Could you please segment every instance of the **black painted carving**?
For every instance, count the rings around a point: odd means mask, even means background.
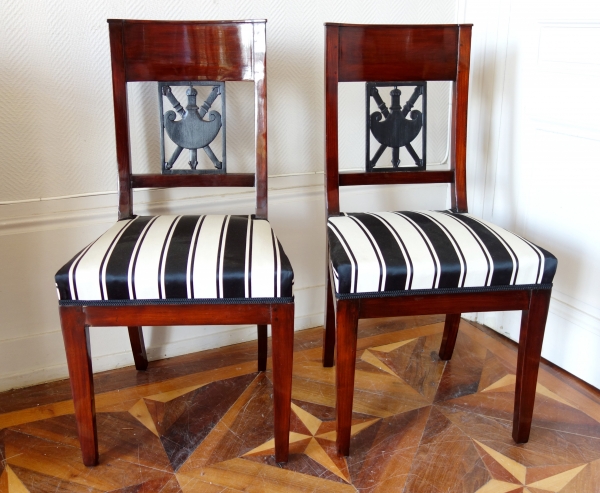
[[[426,82],[366,82],[366,171],[394,171],[425,170],[426,164]],[[392,148],[392,167],[375,167],[387,147]],[[400,150],[404,146],[414,162],[414,166],[400,166]],[[389,109],[378,90],[382,87],[393,87],[390,92],[391,104]],[[400,99],[402,92],[399,87],[406,88],[409,92],[411,87],[415,87],[411,95],[402,107]],[[422,139],[422,156],[420,156],[411,144],[420,134]],[[370,144],[371,134],[380,145],[375,154],[371,158]],[[372,113],[370,107],[372,98],[379,110]],[[413,108],[421,97],[422,112]]]
[[[214,173],[226,173],[225,132],[225,84],[221,82],[198,81],[193,83],[185,82],[159,82],[160,115],[161,123],[161,140],[162,174]],[[189,169],[173,169],[174,164],[184,149],[189,149]],[[187,102],[185,110],[172,91],[171,86],[188,86],[186,92]],[[204,151],[212,163],[214,169],[198,169],[198,152],[199,148]],[[200,107],[197,104],[198,90],[193,86],[212,86],[211,92]],[[218,135],[222,131],[222,156],[220,161],[211,148],[210,145]],[[167,161],[165,154],[165,133],[176,146],[174,151]],[[175,111],[171,110],[164,112],[163,103],[164,97],[168,100]],[[221,112],[210,108],[220,96]]]

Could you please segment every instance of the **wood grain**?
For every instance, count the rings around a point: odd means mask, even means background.
[[[177,187],[254,187],[255,183],[255,177],[254,173],[230,173],[226,174],[210,174],[186,175],[137,174],[131,176],[131,188],[137,188],[164,187],[164,188]]]
[[[447,314],[445,323],[444,332],[439,352],[440,358],[445,361],[451,359],[455,344],[461,317],[459,312],[454,314]]]
[[[453,90],[451,137],[451,147],[450,158],[451,168],[455,173],[455,179],[452,184],[451,193],[452,208],[459,212],[468,212],[467,196],[466,167],[467,132],[468,94],[470,65],[470,54],[472,26],[468,25],[461,25],[459,29],[459,46],[457,66],[457,74]]]
[[[406,295],[394,297],[370,298],[364,298],[360,300],[360,318],[374,318],[392,316],[421,315],[440,313],[454,313],[459,312],[511,310],[526,309],[529,305],[530,290],[519,290],[518,291],[438,294],[433,290],[431,294],[415,295]]]
[[[280,462],[287,462],[289,454],[289,441],[291,390],[292,380],[293,356],[294,321],[294,304],[274,305],[272,309],[272,338],[273,350],[272,354],[273,362],[274,412],[275,443],[276,453],[275,461]]]
[[[130,326],[128,329],[129,337],[135,364],[137,370],[142,371],[146,370],[148,366],[148,361],[144,341],[142,326]]]
[[[211,22],[201,21],[169,21],[157,22],[126,20],[108,20],[110,25],[121,23],[123,32],[124,55],[127,66],[126,72],[128,81],[212,80],[216,81],[239,80],[253,80],[253,71],[252,58],[254,49],[253,28],[256,22],[248,21]]]
[[[513,437],[516,443],[524,443],[528,441],[533,413],[539,364],[551,295],[551,290],[540,290],[532,293],[529,309],[523,311],[519,343],[517,366],[513,428]]]
[[[454,170],[447,171],[422,171],[390,172],[383,171],[371,172],[343,172],[339,174],[339,186],[368,185],[414,184],[423,183],[454,183]]]
[[[63,337],[64,341],[73,399],[75,415],[77,420],[78,433],[80,440],[83,463],[88,466],[97,465],[99,456],[96,423],[93,378],[89,332],[88,327],[85,323],[85,316],[80,307],[61,307],[60,313]]]
[[[336,384],[337,446],[339,454],[345,456],[349,455],[351,419],[354,393],[355,368],[359,306],[358,301],[341,301],[337,302],[336,323]]]
[[[385,25],[331,25],[331,28],[338,28],[340,32],[339,81],[344,82],[367,81],[410,81],[433,80],[455,80],[457,68],[458,26],[454,25],[437,26],[417,25],[405,25],[401,26]],[[397,37],[401,31],[401,40]]]
[[[156,326],[177,325],[203,325],[212,324],[231,325],[247,323],[251,321],[257,324],[266,324],[270,323],[271,308],[269,304],[189,304],[183,305],[174,303],[170,304],[111,306],[89,306],[83,307],[87,324],[100,327],[113,326],[152,325]]]

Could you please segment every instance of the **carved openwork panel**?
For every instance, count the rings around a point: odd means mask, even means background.
[[[226,139],[225,82],[196,81],[192,82],[158,82],[161,137],[161,153],[162,163],[161,168],[163,174],[183,174],[226,173]],[[187,164],[181,164],[187,156]]]
[[[366,82],[366,171],[405,171],[426,170],[426,110],[427,86],[425,81],[418,82]],[[391,164],[382,162],[382,156],[389,147],[391,151]]]

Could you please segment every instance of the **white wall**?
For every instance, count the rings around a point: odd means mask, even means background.
[[[559,258],[542,356],[600,388],[600,229],[596,215],[600,205],[600,92],[600,3],[587,1],[554,2],[527,0],[460,0],[459,19],[474,23],[468,152],[469,206],[471,212],[517,232],[554,253]],[[473,314],[477,320],[518,341],[519,313]]]
[[[447,23],[456,21],[456,0],[394,0],[371,3],[355,0],[327,2],[282,0],[238,2],[217,0],[194,2],[181,0],[132,2],[108,0],[88,3],[74,0],[6,0],[0,3],[3,28],[0,32],[0,232],[0,391],[67,376],[53,277],[57,269],[116,220],[116,173],[107,18],[206,19],[267,18],[270,218],[295,270],[296,329],[322,325],[324,244],[323,165],[323,22],[388,23]],[[252,211],[252,194],[233,190],[144,190],[135,193],[136,214]],[[151,360],[255,338],[254,327],[176,328],[144,328]],[[440,209],[447,206],[447,185],[426,185],[395,189],[355,188],[344,192],[341,205],[348,210],[420,208]],[[156,89],[149,83],[130,87],[134,168],[137,172],[157,169],[159,160]],[[252,142],[251,89],[247,83],[228,85],[228,169],[249,171]],[[362,168],[364,157],[364,85],[354,84],[341,89],[341,155],[344,168]],[[91,332],[95,371],[133,364],[125,329],[120,328],[94,328]],[[444,167],[447,153],[448,85],[431,85],[429,106],[438,116],[429,119],[428,158],[434,169]]]

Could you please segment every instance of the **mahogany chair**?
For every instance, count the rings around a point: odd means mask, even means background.
[[[141,326],[232,324],[256,324],[258,328],[258,371],[267,370],[267,324],[272,326],[275,448],[277,462],[288,461],[293,347],[294,301],[292,292],[293,272],[289,261],[267,220],[266,21],[181,22],[109,20],[119,186],[118,222],[57,272],[56,279],[59,295],[59,308],[83,461],[88,467],[99,463],[91,358],[88,326],[128,326],[136,368],[144,371],[148,365]],[[222,118],[218,112],[212,111],[200,122],[226,81],[254,82],[255,112],[255,153],[256,173],[228,174],[222,169],[174,171],[163,163],[163,174],[133,174],[131,166],[127,95],[127,83],[138,81],[169,82],[161,86],[163,95],[170,97],[170,85],[188,81],[188,104],[186,111],[171,100],[184,121],[187,115],[201,127]],[[135,216],[132,207],[133,189],[146,187],[256,187],[256,209],[254,215]],[[212,96],[201,106],[194,103],[198,92],[191,85],[201,85],[205,81],[214,81]],[[206,142],[181,143],[190,150],[190,163],[198,158],[197,152]],[[164,114],[164,126],[176,118],[175,111]],[[187,136],[196,139],[197,132]]]
[[[511,233],[467,214],[466,175],[466,141],[471,25],[360,25],[326,24],[325,71],[326,135],[326,160],[325,171],[328,244],[326,306],[323,357],[324,367],[333,366],[335,348],[337,400],[337,447],[340,454],[349,456],[358,320],[364,318],[435,314],[446,313],[440,358],[449,361],[453,352],[462,312],[522,310],[522,317],[517,366],[513,429],[513,438],[518,443],[527,442],[529,437],[543,337],[557,260],[550,253]],[[411,169],[398,167],[400,141],[391,141],[393,168],[375,169],[368,155],[364,172],[340,172],[338,160],[338,83],[344,82],[370,81],[369,87],[402,85],[405,80],[416,86],[427,81],[453,81],[450,169],[446,171],[426,171],[413,153],[416,165]],[[339,186],[398,184],[410,183],[451,183],[452,210],[439,212],[340,213]],[[423,90],[415,91],[403,108],[399,103],[400,90],[392,90],[392,105],[389,109],[377,93],[380,112],[369,115],[372,128],[384,119],[406,128],[427,117],[419,111],[409,112]]]

